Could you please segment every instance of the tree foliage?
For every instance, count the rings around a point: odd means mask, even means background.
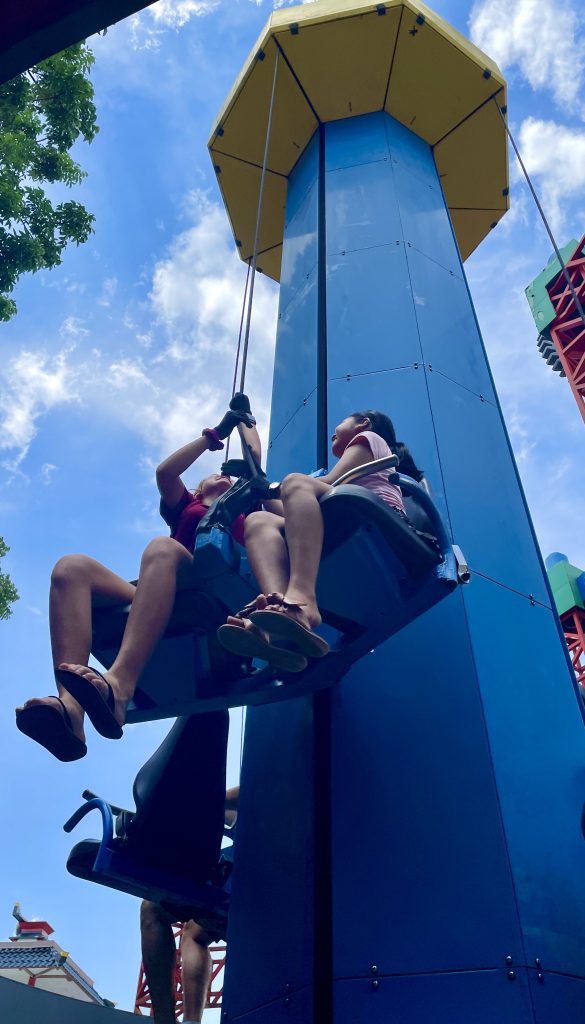
[[[11,614],[11,604],[20,598],[16,588],[9,575],[4,573],[0,569],[0,620],[4,620],[9,618]],[[0,559],[6,555],[9,549],[2,537],[0,537]]]
[[[79,137],[90,143],[98,131],[92,85],[88,76],[95,57],[84,43],[79,43],[44,61],[0,87],[0,320],[9,320],[16,312],[16,304],[9,296],[22,273],[55,267],[60,264],[62,251],[69,242],[84,243],[90,235],[94,218],[79,202],[52,202],[42,185],[61,183],[69,187],[79,183],[86,175],[68,152]]]

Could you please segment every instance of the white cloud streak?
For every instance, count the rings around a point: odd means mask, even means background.
[[[519,134],[519,148],[529,174],[534,176],[537,182],[545,212],[550,219],[554,231],[559,231],[565,227],[565,207],[568,202],[582,197],[585,205],[585,129],[572,128],[550,121],[529,117],[522,123]]]
[[[583,37],[583,17],[572,3],[555,0],[516,0],[511,4],[506,0],[479,0],[472,9],[469,23],[471,39],[504,69],[516,67],[534,90],[549,89],[556,102],[564,108],[579,109],[582,117],[585,113],[582,100],[582,89],[585,78],[585,41]]]
[[[160,0],[146,9],[148,13],[158,25],[171,28],[180,28],[193,18],[208,15],[219,7],[220,0]]]
[[[1,382],[0,399],[1,414],[0,423],[0,450],[13,452],[12,458],[3,464],[14,473],[25,457],[37,432],[39,419],[51,409],[64,404],[79,401],[76,373],[69,361],[71,349],[65,349],[52,358],[43,352],[23,351],[10,360]]]
[[[114,429],[124,428],[145,441],[147,459],[155,463],[221,417],[230,396],[246,270],[236,254],[223,210],[203,193],[193,192],[186,199],[184,216],[189,226],[174,239],[153,270],[150,303],[152,320],[146,332],[138,336],[139,356],[135,346],[130,353],[119,350],[108,356],[106,344],[92,337],[91,346],[68,347],[51,360],[45,352],[24,351],[13,358],[0,378],[2,418],[0,422],[0,447],[12,455],[6,466],[15,472],[25,458],[39,428],[41,418],[60,405],[71,402],[98,407],[100,422],[109,422]],[[255,292],[247,380],[261,431],[266,436],[277,313],[277,287],[259,276]],[[70,317],[64,334],[84,339],[88,329]]]

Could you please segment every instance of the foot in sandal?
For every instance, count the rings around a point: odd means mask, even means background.
[[[82,707],[98,733],[106,738],[119,739],[123,734],[122,727],[125,721],[127,700],[117,698],[115,682],[110,675],[101,673],[97,669],[84,665],[61,663],[55,672],[58,682]]]
[[[271,593],[266,595],[260,594],[252,601],[234,615],[227,616],[227,624],[239,627],[247,627],[251,624],[250,615],[252,611],[263,610],[272,606],[278,606],[282,603],[283,594]]]
[[[250,612],[250,620],[267,634],[271,641],[286,644],[309,658],[323,657],[329,652],[329,645],[323,638],[313,631],[313,627],[321,623],[321,618],[317,605],[313,602],[291,602],[286,594],[280,601],[267,605],[266,609]]]
[[[60,761],[69,762],[80,759],[87,753],[81,714],[75,715],[73,709],[69,712],[64,702],[60,697],[52,695],[44,698],[32,698],[16,710],[16,723],[18,730],[44,747]]]
[[[306,657],[296,651],[292,651],[271,643],[270,638],[247,618],[240,617],[241,612],[238,616],[230,616],[226,624],[219,627],[217,634],[220,643],[229,651],[247,658],[256,658],[266,661],[274,667],[286,672],[299,672],[304,670],[308,663]]]

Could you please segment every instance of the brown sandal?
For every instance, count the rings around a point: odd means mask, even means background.
[[[245,628],[227,623],[219,627],[217,634],[218,639],[224,648],[233,653],[248,658],[257,658],[267,662],[274,667],[283,671],[294,673],[303,671],[307,666],[307,659],[301,653],[276,646],[266,639],[261,630],[251,623]]]
[[[239,611],[235,613],[232,617],[240,619],[249,619],[252,612],[257,610],[257,603],[259,595],[247,604]],[[264,596],[268,604],[281,605],[283,600],[283,594],[271,593]]]
[[[295,646],[300,652],[308,658],[322,657],[329,653],[329,644],[315,632],[286,613],[290,611],[299,612],[303,606],[286,602],[282,598],[280,602],[281,610],[259,610],[250,613],[250,620],[271,637]]]

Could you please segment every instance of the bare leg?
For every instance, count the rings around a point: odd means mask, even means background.
[[[286,526],[286,541],[290,563],[290,576],[284,597],[287,602],[304,606],[298,619],[312,627],[319,624],[321,619],[317,605],[315,590],[323,543],[323,521],[318,499],[331,487],[322,481],[299,474],[291,474],[284,479],[281,490]]]
[[[269,512],[257,512],[247,516],[245,530],[246,548],[249,560],[260,589],[263,594],[274,593],[284,594],[289,581],[289,559],[286,542],[281,532],[284,522],[282,517]]]
[[[267,605],[264,595],[276,593],[283,596],[288,584],[289,569],[288,552],[282,532],[284,521],[283,517],[270,512],[263,511],[250,514],[246,519],[245,534],[247,555],[260,589],[260,594],[256,601],[256,609],[265,609]],[[227,619],[228,624],[250,629],[252,624],[248,619],[229,615]]]
[[[176,949],[172,929],[172,923],[170,915],[156,904],[143,900],[140,916],[142,955],[143,964],[153,1007],[155,1024],[175,1024],[175,1009],[174,972]]]
[[[104,676],[112,688],[115,699],[115,717],[120,724],[124,725],[126,705],[133,695],[137,682],[153,651],[165,630],[171,615],[178,583],[183,574],[188,575],[193,561],[192,555],[178,542],[168,537],[158,537],[147,546],[142,559],[139,579],[121,646],[115,661]],[[106,696],[107,689],[103,681],[88,668],[79,672],[85,663],[74,663],[70,660],[68,664],[63,663],[62,667],[75,671],[89,679]]]
[[[209,937],[201,927],[194,921],[190,921],[184,924],[181,941],[183,996],[183,1016],[186,1021],[201,1021],[206,1004],[212,966],[211,957],[207,947],[210,941]]]
[[[50,628],[53,663],[55,668],[65,660],[87,665],[91,648],[92,622],[92,606],[101,606],[131,603],[136,588],[95,560],[85,555],[71,555],[61,558],[56,564],[52,572],[49,603]],[[83,721],[84,711],[69,693],[57,683],[57,690],[70,715],[73,731],[80,739],[84,739]],[[52,698],[32,698],[27,704],[58,703]]]

